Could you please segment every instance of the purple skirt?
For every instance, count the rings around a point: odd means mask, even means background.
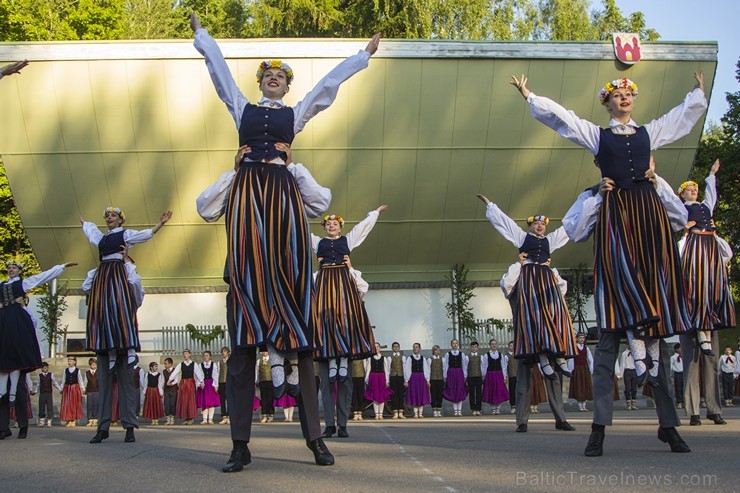
[[[487,371],[485,378],[482,401],[489,404],[497,405],[509,400],[509,393],[504,381],[503,371]]]
[[[409,380],[409,385],[406,394],[405,403],[410,406],[415,407],[419,407],[427,405],[431,403],[430,391],[425,377],[423,372],[413,372]]]
[[[367,387],[364,395],[367,400],[380,403],[384,403],[393,393],[386,385],[386,378],[385,373],[379,373],[371,372],[367,383]]]
[[[196,403],[198,408],[202,409],[221,406],[219,395],[213,387],[213,379],[204,379],[204,389],[198,388],[196,394]]]
[[[448,368],[446,383],[443,393],[443,398],[453,403],[462,402],[468,397],[468,391],[465,386],[465,377],[462,368]]]
[[[275,407],[280,407],[285,408],[294,407],[297,405],[295,399],[286,393],[279,399],[274,400],[273,405]]]

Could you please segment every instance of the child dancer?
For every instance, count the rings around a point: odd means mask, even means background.
[[[362,244],[375,225],[379,216],[388,206],[382,205],[372,211],[347,234],[342,236],[343,218],[334,214],[324,216],[321,223],[327,235],[324,239],[311,234],[312,248],[317,256],[320,268],[316,280],[317,309],[322,328],[322,345],[317,354],[319,361],[327,360],[329,382],[334,382],[337,376],[343,381],[348,377],[348,357],[364,358],[372,355],[374,344],[373,332],[356,283],[347,262],[352,250]]]
[[[137,421],[140,414],[142,403],[142,397],[145,390],[146,389],[142,389],[141,382],[141,376],[146,372],[143,372],[141,367],[137,363],[132,369],[131,375],[133,384],[135,391],[134,410]]]
[[[128,246],[145,242],[151,239],[172,216],[171,210],[163,213],[158,223],[151,229],[139,231],[121,228],[126,219],[122,210],[115,207],[107,207],[103,215],[108,229],[106,234],[102,233],[94,223],[86,222],[80,217],[83,231],[90,242],[98,247],[101,263],[93,277],[88,303],[87,330],[87,348],[99,354],[106,353],[108,362],[107,371],[112,372],[117,362],[118,353],[125,354],[127,367],[132,369],[138,361],[136,351],[140,350],[136,313],[137,305],[133,297],[133,292],[128,285],[128,275],[124,262],[124,249]]]
[[[365,370],[365,359],[355,359],[351,361],[351,374],[353,387],[352,394],[352,402],[353,420],[358,421],[362,421],[363,419],[362,414],[367,402],[364,397],[365,391],[365,379],[366,375]]]
[[[67,427],[76,427],[76,420],[83,419],[82,399],[82,395],[85,389],[85,384],[83,376],[77,367],[77,358],[70,355],[67,359],[68,367],[63,373],[61,386],[63,387],[60,411],[60,420],[67,422]]]
[[[34,391],[38,393],[39,397],[38,404],[38,414],[39,416],[38,427],[44,426],[51,427],[54,415],[53,406],[53,388],[55,388],[61,393],[63,389],[55,379],[53,373],[49,372],[49,366],[47,362],[42,362],[41,369]]]
[[[174,384],[178,384],[178,391],[176,413],[176,417],[185,420],[184,425],[191,425],[195,417],[197,417],[196,388],[200,388],[204,378],[203,371],[200,365],[193,362],[190,349],[184,349],[183,354],[184,361],[178,364],[167,382]]]
[[[580,412],[587,412],[586,401],[593,400],[593,390],[591,376],[593,372],[593,357],[590,350],[585,343],[585,333],[579,332],[576,337],[576,343],[577,355],[572,361],[571,366],[572,376],[570,381],[569,398],[576,399]]]
[[[500,414],[500,405],[509,399],[509,395],[506,382],[507,380],[508,357],[498,351],[496,339],[490,339],[489,344],[490,349],[483,358],[481,363],[482,367],[482,371],[485,376],[483,401],[493,406],[491,414],[496,415]]]
[[[174,371],[172,358],[167,357],[164,362],[165,368],[162,373],[164,384],[164,392],[163,401],[164,412],[167,419],[164,425],[174,425],[177,403],[178,385],[175,383],[170,383],[170,378]]]
[[[690,181],[684,182],[677,190],[688,212],[687,236],[682,254],[682,266],[687,282],[688,309],[691,327],[695,329],[701,351],[707,355],[713,355],[711,331],[736,325],[734,302],[730,292],[727,268],[721,256],[712,219],[713,211],[717,199],[716,186],[716,174],[720,167],[720,160],[715,160],[706,179],[705,199],[698,203],[698,186],[696,182]]]
[[[85,390],[87,409],[88,422],[85,427],[90,427],[97,426],[98,417],[98,409],[99,403],[98,396],[99,392],[97,366],[97,361],[94,357],[88,359],[89,368],[85,373],[85,379],[86,383]]]
[[[394,412],[393,419],[406,419],[404,415],[404,399],[405,395],[404,378],[404,369],[407,358],[400,353],[400,344],[397,342],[392,342],[392,354],[386,358],[390,369],[389,378],[389,384],[392,392],[391,401],[391,406]]]
[[[437,345],[432,346],[432,356],[430,359],[430,384],[431,404],[434,417],[442,417],[442,411],[444,384],[444,368],[443,359],[441,355],[441,348]]]
[[[684,409],[684,394],[683,363],[681,353],[681,347],[679,343],[675,343],[674,346],[674,355],[671,356],[670,363],[671,372],[673,376],[674,388],[674,393],[677,409]]]
[[[545,377],[554,381],[557,377],[549,359],[554,358],[557,370],[570,377],[566,358],[575,356],[575,337],[569,313],[563,296],[558,288],[556,279],[549,265],[551,253],[565,245],[569,241],[563,226],[545,236],[549,217],[541,215],[530,216],[526,221],[530,232],[526,233],[485,196],[478,194],[478,198],[487,205],[486,216],[497,231],[527,256],[521,269],[519,290],[517,288],[519,314],[515,328],[516,358],[532,357],[537,359]]]
[[[386,401],[393,393],[390,389],[390,360],[382,357],[380,344],[376,340],[375,347],[375,354],[371,357],[365,360],[366,384],[365,399],[372,401],[376,420],[382,420],[384,407]]]
[[[218,390],[221,408],[221,420],[219,423],[223,425],[229,424],[229,413],[226,394],[226,383],[228,359],[231,352],[228,347],[223,347],[221,350],[222,359],[219,365],[218,372],[219,376],[218,381]]]
[[[404,375],[406,391],[406,405],[413,407],[415,418],[423,418],[423,407],[431,403],[429,388],[430,390],[430,379],[431,371],[430,362],[421,355],[421,345],[418,343],[413,343],[413,354],[406,358],[404,366]]]
[[[151,420],[151,424],[155,426],[159,424],[159,419],[165,416],[163,404],[164,390],[164,378],[162,374],[158,372],[158,364],[155,362],[151,362],[147,373],[142,373],[140,379],[140,386],[142,390],[144,405],[142,415],[145,419]]]
[[[467,387],[469,391],[469,402],[471,411],[473,416],[481,416],[482,402],[483,377],[485,374],[485,370],[483,370],[482,360],[481,356],[478,352],[479,345],[477,341],[470,342],[470,354],[468,355],[467,378]]]
[[[689,133],[704,112],[707,105],[703,90],[703,73],[694,74],[698,84],[681,105],[662,117],[640,127],[631,118],[638,86],[626,77],[607,83],[599,94],[599,100],[611,117],[609,127],[604,129],[578,117],[553,101],[533,94],[526,86],[527,76],[512,77],[512,83],[529,103],[534,117],[563,136],[586,148],[596,156],[604,182],[609,181],[596,225],[595,248],[595,293],[597,324],[602,332],[608,332],[610,336],[601,335],[594,367],[595,409],[591,435],[585,451],[586,456],[602,456],[605,425],[611,424],[613,369],[617,354],[619,332],[626,332],[635,359],[637,374],[644,382],[647,371],[656,382],[661,349],[655,339],[682,333],[690,329],[684,301],[684,288],[676,245],[672,237],[669,219],[653,185],[644,178],[649,169],[651,151],[675,141]],[[690,452],[675,428],[679,423],[668,389],[662,389],[655,402],[658,408],[666,407],[666,412],[660,411],[661,420],[658,438],[670,444],[672,452]]]
[[[23,263],[11,261],[6,263],[9,280],[0,283],[0,304],[2,308],[0,312],[0,366],[0,399],[8,392],[9,406],[13,407],[21,371],[33,371],[41,367],[41,354],[32,318],[25,308],[24,298],[27,292],[60,276],[66,267],[77,265],[76,263],[68,263],[56,266],[39,274],[22,279]],[[10,381],[10,387],[8,391],[8,381]]]
[[[454,338],[451,342],[452,350],[445,354],[443,361],[443,372],[445,376],[445,388],[443,392],[443,397],[447,400],[453,403],[454,416],[462,416],[462,403],[467,398],[468,392],[465,386],[467,375],[467,356],[459,350],[459,341]]]
[[[265,423],[272,422],[274,415],[274,387],[272,381],[271,362],[270,353],[264,350],[261,357],[258,361],[256,370],[257,384],[260,390],[261,412],[262,416],[260,422]]]
[[[204,361],[200,365],[202,370],[203,378],[198,387],[196,399],[198,408],[202,409],[202,417],[201,425],[212,424],[216,406],[220,406],[220,402],[218,392],[218,384],[219,380],[218,365],[211,360],[212,356],[211,351],[204,351],[203,356]]]
[[[240,91],[219,48],[193,12],[190,24],[195,33],[195,47],[204,55],[213,83],[237,125],[241,149],[251,147],[238,155],[237,171],[225,180],[232,183],[226,210],[227,217],[229,293],[227,302],[232,340],[232,369],[228,383],[230,396],[238,390],[247,394],[239,403],[249,402],[254,394],[254,380],[251,375],[256,357],[253,347],[266,344],[274,361],[273,385],[280,390],[287,379],[281,365],[285,356],[299,370],[292,372],[287,383],[295,390],[300,380],[305,394],[299,401],[303,435],[318,465],[333,465],[334,459],[322,440],[311,353],[320,345],[320,331],[312,299],[313,284],[306,209],[298,192],[295,178],[283,161],[284,153],[275,143],[290,144],[309,119],[332,104],[342,82],[367,66],[369,58],[378,48],[379,34],[374,37],[365,50],[343,62],[327,76],[294,108],[286,107],[282,101],[293,78],[292,68],[278,60],[269,60],[260,65],[257,77],[264,98],[255,105],[249,102]],[[232,454],[223,472],[238,472],[251,460],[248,450],[251,426],[248,409],[235,409],[231,416],[240,415],[239,423],[232,420]],[[232,370],[237,358],[248,358],[238,372]],[[243,369],[249,378],[231,378]]]

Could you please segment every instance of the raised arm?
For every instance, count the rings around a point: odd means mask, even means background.
[[[347,240],[348,246],[351,251],[362,243],[375,225],[381,213],[387,209],[388,205],[382,205],[374,210],[369,212],[366,218],[355,226],[345,235]]]
[[[548,240],[551,253],[567,244],[569,240],[569,238],[563,226],[562,226],[547,235]]]
[[[21,60],[23,61],[14,62],[1,67],[0,68],[0,79],[6,76],[18,73],[26,66],[29,64],[28,60]]]
[[[485,196],[481,194],[475,195],[486,204],[486,217],[496,230],[516,247],[519,248],[523,243],[526,238],[527,233],[522,230],[514,221],[501,211],[497,205],[492,202]]]
[[[81,216],[80,221],[82,225],[83,232],[88,239],[91,244],[97,246],[104,235],[98,228],[94,223],[85,221]]]
[[[591,190],[587,190],[579,195],[575,202],[564,216],[562,221],[563,227],[571,241],[576,242],[584,242],[589,238],[595,227],[602,198],[600,194],[594,194]],[[605,180],[610,180],[606,177]]]
[[[58,265],[48,270],[32,276],[22,279],[22,286],[24,291],[28,291],[38,286],[46,283],[60,276],[66,267],[76,266],[78,264],[74,262],[70,262]]]
[[[215,41],[201,25],[195,13],[191,13],[190,24],[195,34],[194,41],[194,46],[204,57],[211,79],[219,97],[226,105],[229,112],[234,120],[237,130],[240,126],[244,109],[249,102],[239,89],[232,75],[220,49]]]
[[[703,202],[710,210],[712,213],[717,201],[716,182],[716,174],[720,167],[720,162],[718,158],[712,166],[710,170],[710,173],[705,180],[706,185],[705,190],[705,197]]]
[[[343,61],[326,75],[294,108],[295,121],[294,126],[294,131],[297,135],[309,120],[331,105],[336,98],[340,85],[351,76],[367,67],[371,56],[376,52],[380,41],[380,33],[376,33],[370,41],[365,49]]]
[[[658,196],[665,208],[673,230],[678,232],[685,227],[688,220],[688,211],[681,200],[676,194],[669,184],[662,178],[656,174],[655,176],[656,182],[656,191]]]
[[[511,84],[515,86],[520,93],[530,105],[530,111],[533,117],[565,138],[588,149],[594,155],[598,153],[600,130],[598,126],[577,116],[574,112],[568,110],[549,98],[538,96],[527,89],[526,84],[528,79],[523,73],[519,79],[512,75]]]
[[[707,101],[703,89],[703,72],[693,73],[697,83],[695,87],[686,97],[682,103],[661,117],[644,125],[650,137],[651,151],[671,143],[683,137],[689,133],[707,109]]]

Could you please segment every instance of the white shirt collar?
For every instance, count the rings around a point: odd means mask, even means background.
[[[123,230],[124,229],[120,226],[110,230],[105,234],[115,233]]]
[[[471,351],[470,356],[474,356],[473,357],[478,355],[478,353],[476,352],[472,352]]]
[[[277,100],[270,100],[269,98],[263,97],[259,100],[258,105],[260,106],[264,106],[278,108],[282,108],[286,106],[282,100],[283,99]]]
[[[21,277],[18,276],[8,279],[7,283],[14,282],[20,279],[20,278]]]
[[[396,357],[400,356],[400,353],[399,352],[395,352],[394,351],[393,356]]]
[[[639,126],[631,119],[625,124],[622,123],[614,119],[611,119],[609,123],[609,127],[612,128],[618,128],[622,130],[626,130],[626,127],[631,127],[636,128]]]

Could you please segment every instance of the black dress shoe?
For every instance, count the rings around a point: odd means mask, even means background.
[[[125,366],[129,369],[131,369],[139,363],[139,359],[138,355],[134,355],[136,356],[129,362],[128,360],[128,356],[126,356],[127,360],[127,365]]]
[[[575,431],[575,428],[566,421],[556,421],[556,425],[555,426],[556,430],[569,431]]]
[[[605,436],[605,432],[602,430],[592,430],[588,440],[587,446],[585,450],[584,455],[588,457],[597,457],[603,455],[603,444]]]
[[[330,452],[324,443],[322,438],[320,438],[307,443],[308,448],[313,452],[315,459],[316,465],[329,466],[334,464],[334,456]]]
[[[20,428],[17,438],[20,439],[27,439],[28,429],[27,427],[22,427],[24,428]]]
[[[132,443],[135,442],[134,428],[132,427],[126,429],[126,433],[125,437],[124,442],[128,443]]]
[[[715,423],[713,424],[722,425],[727,424],[725,420],[722,418],[720,414],[707,414],[707,419],[712,421]]]
[[[700,416],[698,415],[691,415],[689,425],[692,426],[700,426],[701,424]]]
[[[233,440],[233,448],[229,459],[226,465],[222,469],[223,472],[229,473],[242,471],[243,467],[251,463],[251,454],[245,441],[241,441]]]
[[[95,436],[91,439],[89,443],[96,444],[96,443],[100,443],[105,439],[109,438],[109,432],[107,431],[102,430],[98,430]]]
[[[321,438],[331,438],[337,431],[337,430],[335,426],[327,426],[321,436]]]
[[[338,427],[338,431],[337,436],[340,438],[347,438],[350,436],[349,435],[346,428],[347,427],[342,426]]]
[[[10,430],[7,430],[0,432],[0,440],[2,440],[4,439],[12,436],[12,432]]]
[[[515,431],[518,433],[526,433],[527,431],[527,424],[521,424],[519,425],[518,425]]]
[[[672,453],[688,453],[691,451],[687,444],[681,437],[675,427],[667,428],[660,427],[658,431],[658,437],[661,441],[670,445]]]

